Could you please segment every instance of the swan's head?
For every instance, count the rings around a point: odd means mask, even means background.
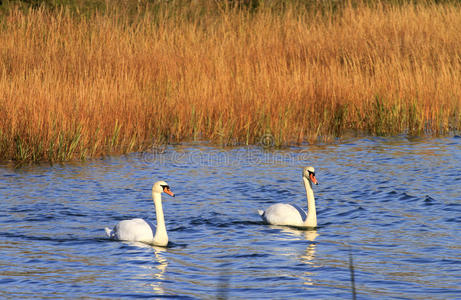
[[[316,185],[318,185],[318,182],[315,176],[315,171],[314,167],[310,166],[303,168],[303,177],[304,177],[310,181],[312,183]]]
[[[173,197],[176,195],[170,190],[170,189],[169,185],[164,181],[159,181],[155,183],[152,189],[152,192],[155,193],[161,193],[163,192]]]

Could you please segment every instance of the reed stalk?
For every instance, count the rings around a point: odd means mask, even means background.
[[[125,3],[107,1],[91,9],[79,10],[77,5],[23,7],[12,5],[0,12],[0,160],[29,161],[64,161],[146,150],[156,143],[172,143],[195,140],[208,140],[217,144],[236,145],[258,144],[262,136],[271,133],[277,146],[328,141],[350,132],[373,135],[416,134],[444,134],[459,131],[461,127],[461,10],[456,3],[431,3],[348,2],[340,7],[333,5],[335,1],[321,7],[284,0],[271,6],[260,2],[222,2],[198,1],[136,2],[132,8]]]

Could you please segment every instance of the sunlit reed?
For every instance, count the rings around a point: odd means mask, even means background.
[[[152,8],[147,3],[129,12],[123,6],[83,13],[65,7],[52,9],[43,7],[25,10],[12,8],[2,14],[0,28],[0,160],[29,161],[63,161],[145,150],[154,144],[206,140],[221,145],[238,145],[257,144],[263,136],[271,135],[275,146],[326,141],[348,134],[397,135],[446,134],[461,129],[461,8],[454,4],[346,5],[339,10],[317,10],[288,4],[282,9],[261,6],[256,9],[233,5],[219,4],[224,2],[191,1],[181,6],[166,3]]]

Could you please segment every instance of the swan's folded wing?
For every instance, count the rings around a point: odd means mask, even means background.
[[[307,215],[302,209],[294,207],[293,205],[283,203],[279,203],[271,206],[265,211],[263,218],[265,218],[267,223],[274,225],[282,225],[297,226],[301,226],[303,221],[302,217]]]
[[[143,242],[143,241],[147,242],[153,240],[153,232],[156,232],[153,229],[153,225],[146,221],[142,219],[132,219],[130,220],[124,220],[120,222],[115,226],[114,231],[115,238],[119,240],[130,241],[139,241]]]
[[[292,206],[298,211],[301,217],[303,222],[307,219],[307,214],[303,209],[298,206],[294,204]]]

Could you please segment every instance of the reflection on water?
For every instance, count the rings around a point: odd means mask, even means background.
[[[316,265],[314,263],[316,244],[314,242],[315,239],[318,235],[316,231],[306,231],[304,234],[304,238],[313,243],[309,243],[304,254],[300,256],[302,262],[308,265],[312,266]],[[306,272],[306,274],[311,274],[308,272]]]
[[[151,287],[155,295],[166,295],[163,286],[165,279],[165,275],[168,265],[168,261],[165,257],[165,255],[167,248],[155,246],[140,242],[119,242],[128,246],[126,253],[129,261],[133,264],[139,265],[140,269],[138,273],[133,275],[133,279],[146,282],[146,285]],[[140,251],[141,248],[144,251]]]
[[[313,230],[297,229],[293,227],[285,226],[268,225],[272,228],[277,229],[284,233],[298,237],[301,239],[306,241],[306,246],[304,250],[301,249],[300,253],[296,255],[300,262],[307,265],[307,268],[310,269],[316,267],[315,260],[316,245],[315,240],[319,235],[316,229],[311,229]],[[303,284],[309,286],[314,285],[313,279],[314,273],[310,271],[306,271],[301,274],[300,278],[303,280]]]
[[[152,287],[155,292],[156,295],[164,295],[165,293],[163,287],[163,283],[165,279],[165,278],[164,274],[167,268],[168,264],[168,263],[167,259],[162,256],[162,252],[166,251],[165,250],[164,248],[154,246],[154,253],[157,264],[156,263],[155,267],[158,271],[154,274],[154,279],[155,279],[151,284]]]
[[[170,147],[163,153],[145,153],[85,162],[48,166],[28,166],[21,169],[0,168],[0,298],[103,298],[108,299],[169,297],[191,299],[282,299],[291,298],[346,299],[352,297],[349,253],[353,255],[356,289],[359,298],[456,299],[461,295],[460,266],[461,237],[458,232],[461,221],[460,184],[461,138],[407,140],[402,138],[360,139],[337,145],[321,145],[268,151],[257,148],[211,148],[202,144]],[[105,237],[104,228],[124,219],[141,218],[155,221],[155,211],[150,198],[152,182],[165,179],[177,193],[177,198],[164,198],[165,222],[171,242],[167,248],[110,241]],[[316,231],[264,225],[256,210],[280,201],[305,206],[305,192],[301,179],[301,168],[306,165],[314,165],[321,184],[315,188],[318,224]]]

